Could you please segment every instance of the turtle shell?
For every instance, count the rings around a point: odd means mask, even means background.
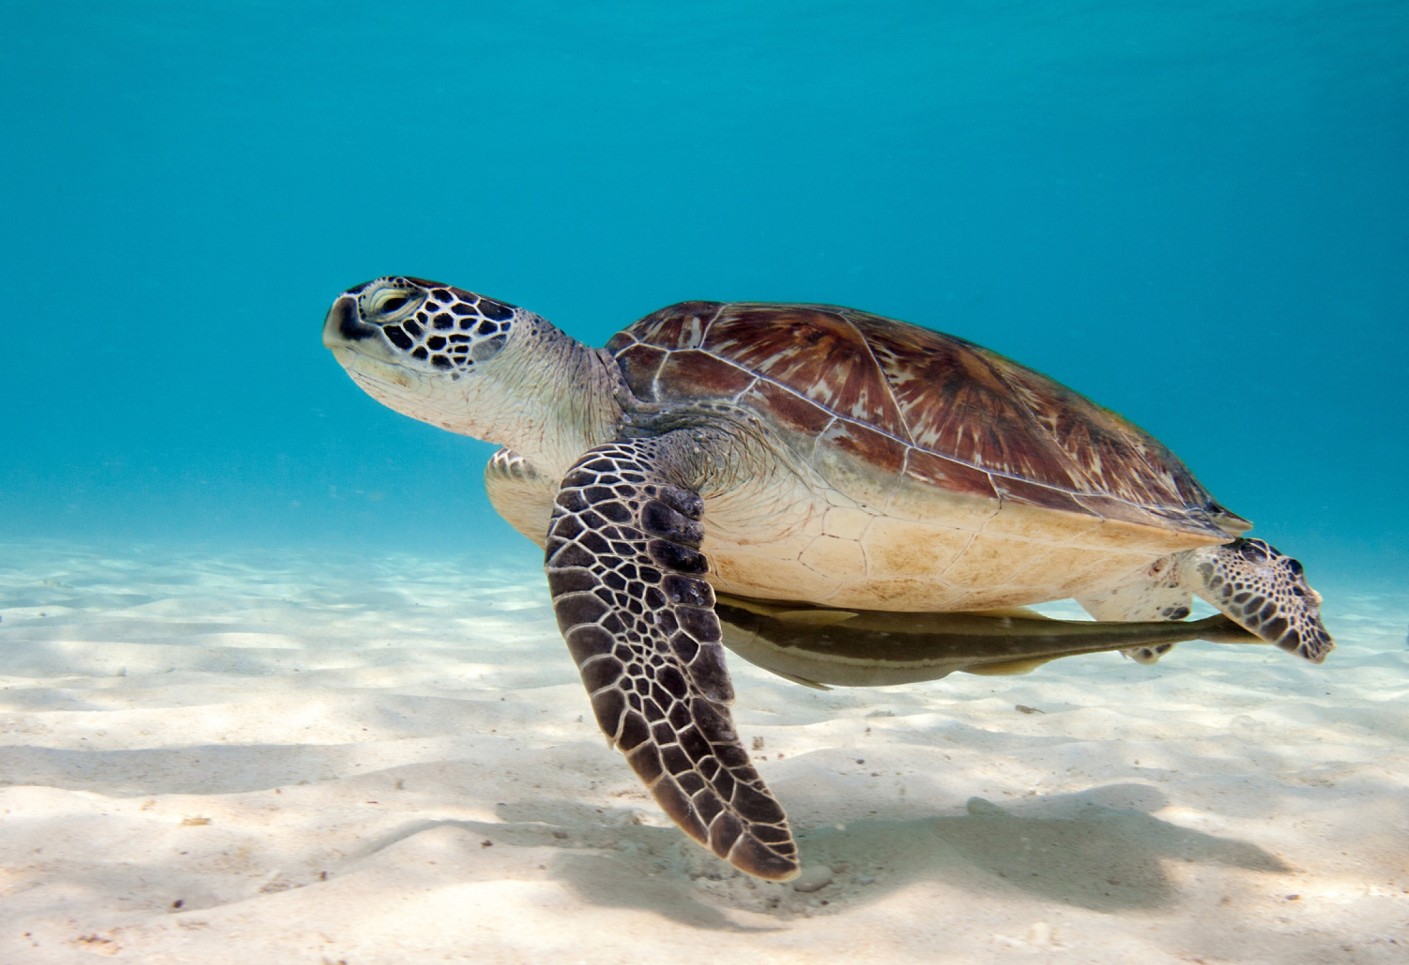
[[[817,438],[881,475],[899,474],[950,492],[1225,539],[1251,525],[1217,504],[1179,459],[1142,429],[1053,380],[966,340],[872,314],[836,306],[696,301],[672,305],[647,316],[614,336],[608,345],[633,392],[645,402],[670,405],[727,400],[756,412],[787,437]]]

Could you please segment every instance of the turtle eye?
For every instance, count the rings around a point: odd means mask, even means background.
[[[365,297],[364,312],[368,318],[382,324],[395,322],[409,314],[420,304],[424,296],[412,290],[397,288],[383,288],[370,293]]]

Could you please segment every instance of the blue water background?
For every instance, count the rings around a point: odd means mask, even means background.
[[[854,305],[963,335],[1017,358],[1136,420],[1178,451],[1219,498],[1322,572],[1404,574],[1409,526],[1409,352],[1409,4],[1398,2],[930,2],[514,3],[2,0],[0,25],[0,536],[204,542],[212,547],[296,543],[496,553],[514,535],[488,511],[479,476],[490,447],[413,423],[363,396],[319,345],[323,313],[339,290],[381,273],[418,273],[529,306],[593,343],[656,307],[685,298],[810,300]]]

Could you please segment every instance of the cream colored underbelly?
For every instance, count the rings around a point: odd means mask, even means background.
[[[760,471],[750,480],[706,493],[704,550],[710,562],[709,580],[718,591],[745,597],[800,601],[840,608],[942,612],[1019,606],[1082,595],[1134,579],[1154,560],[1180,550],[1210,543],[1215,539],[1084,516],[1037,510],[1025,505],[949,495],[898,479],[888,487],[870,487],[871,503],[864,504],[830,486],[815,472]],[[485,479],[494,507],[522,533],[543,546],[556,484],[531,472],[518,478],[491,468]]]
[[[1078,515],[1039,510],[1020,504],[946,495],[930,489],[896,495],[882,511],[863,506],[833,489],[799,486],[783,500],[776,491],[721,493],[706,501],[704,550],[711,563],[711,581],[720,592],[759,598],[805,601],[831,607],[925,611],[973,610],[1025,605],[1075,596],[1130,580],[1157,558],[1211,541],[1204,538]]]

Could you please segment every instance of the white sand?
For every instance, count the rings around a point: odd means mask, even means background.
[[[1059,661],[1026,677],[971,677],[885,690],[809,691],[735,661],[737,723],[797,829],[812,891],[751,881],[713,859],[671,828],[595,728],[526,543],[511,546],[512,568],[463,560],[321,558],[312,552],[203,556],[150,546],[114,554],[55,544],[7,542],[0,556],[0,962],[91,961],[92,954],[136,962],[271,963],[775,961],[1409,962],[1409,596],[1341,589],[1334,574],[1315,573],[1341,646],[1321,669],[1269,649],[1184,644],[1153,669],[1108,654]]]

